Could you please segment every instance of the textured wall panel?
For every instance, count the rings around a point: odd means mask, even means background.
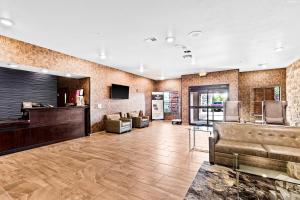
[[[300,124],[300,59],[292,64],[287,68],[287,78],[286,82],[287,88],[287,102],[288,100],[287,116],[288,120],[292,126],[293,125]]]
[[[0,68],[0,96],[1,94],[0,103],[0,119],[11,118],[17,118],[21,115],[20,111],[21,107],[21,103],[24,101],[39,102],[43,104],[50,104],[56,106],[57,102],[57,78],[54,76],[24,71],[2,68]]]
[[[242,113],[241,111],[242,117],[242,119],[247,120],[247,121],[251,119],[251,111],[250,107],[251,103],[250,93],[251,89],[259,87],[265,87],[280,86],[281,88],[281,96],[282,100],[286,100],[286,69],[284,68],[282,69],[265,70],[257,71],[245,72],[241,72],[239,78],[239,100],[241,101]]]
[[[208,73],[208,75],[204,77],[200,77],[198,74],[184,75],[182,77],[182,119],[184,123],[188,123],[189,117],[189,106],[188,97],[189,93],[188,90],[190,86],[212,85],[221,84],[229,84],[229,99],[232,100],[238,100],[238,93],[239,75],[239,71],[237,70],[228,70],[230,71],[225,71]]]
[[[109,103],[114,103],[114,100],[109,99],[110,90],[109,88],[112,83],[124,85],[128,85],[130,88],[130,93],[134,95],[133,93],[144,93],[146,101],[137,105],[145,105],[146,106],[139,109],[145,110],[146,115],[151,115],[151,93],[154,89],[154,81],[150,79],[139,76],[109,67],[81,59],[61,53],[34,45],[13,39],[0,35],[0,61],[27,65],[31,66],[40,67],[55,71],[66,73],[72,73],[83,76],[90,77],[91,109],[91,120],[93,127],[93,132],[103,129],[103,118],[104,114],[110,114],[116,111],[116,110],[131,111],[136,108],[135,102],[129,100],[128,102],[131,106],[127,108],[128,103],[119,106],[126,106],[126,107],[112,108]],[[102,109],[97,109],[97,104],[102,104]]]

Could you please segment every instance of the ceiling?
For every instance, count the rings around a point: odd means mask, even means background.
[[[0,0],[0,17],[11,18],[15,25],[9,28],[0,26],[0,34],[98,63],[157,80],[164,78],[174,78],[186,74],[234,69],[245,71],[285,67],[300,57],[300,43],[299,39],[300,31],[299,21],[300,17],[300,0],[162,0],[75,0],[25,0]],[[183,59],[183,48],[174,44],[184,45],[192,54],[192,59]],[[164,40],[168,36],[175,37],[175,42],[171,45]],[[196,37],[187,34],[193,31],[201,31],[200,35]],[[148,37],[157,37],[157,42],[145,42]],[[100,59],[101,52],[108,56],[104,61]],[[143,72],[139,69],[143,66]]]

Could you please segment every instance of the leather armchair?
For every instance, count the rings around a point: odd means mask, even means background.
[[[224,106],[224,121],[227,122],[240,122],[240,101],[225,101]]]
[[[287,102],[283,101],[264,101],[264,120],[266,124],[271,124],[284,125],[288,125],[286,117],[286,112]]]
[[[121,133],[128,132],[132,130],[132,120],[127,118],[121,118],[120,114],[113,114],[111,115],[105,115],[104,119],[105,121],[105,128],[106,132],[119,133],[119,134]]]
[[[150,120],[149,116],[143,116],[142,112],[138,113],[139,112],[130,112],[132,113],[127,113],[127,117],[132,119],[134,129],[135,128],[141,128],[148,127],[150,122]]]

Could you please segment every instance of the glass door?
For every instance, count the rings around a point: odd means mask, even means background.
[[[189,87],[189,123],[192,125],[207,126],[211,126],[216,121],[223,121],[224,116],[223,107],[224,103],[228,98],[228,85],[213,85],[209,86],[201,86]]]

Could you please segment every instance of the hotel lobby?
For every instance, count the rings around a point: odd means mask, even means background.
[[[300,49],[298,20],[300,16],[300,0],[235,0],[225,1],[217,0],[159,1],[131,0],[127,1],[113,0],[70,1],[0,0],[0,129],[0,200],[137,200],[166,199],[203,200],[220,199],[243,200],[266,199],[295,200],[300,198]]]

